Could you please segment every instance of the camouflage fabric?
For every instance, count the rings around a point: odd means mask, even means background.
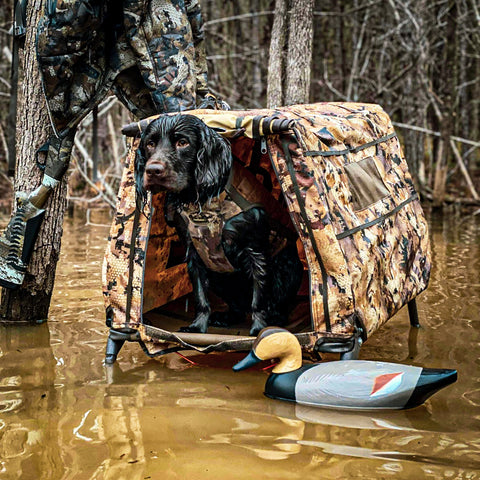
[[[237,204],[228,198],[224,191],[220,196],[213,199],[205,205],[200,208],[195,204],[191,204],[182,209],[181,214],[187,225],[194,246],[204,264],[211,270],[218,272],[232,272],[235,270],[225,255],[221,243],[221,235],[225,221],[240,213],[242,210]]]
[[[357,321],[364,325],[367,335],[371,335],[399,310],[428,286],[431,264],[427,224],[397,137],[387,114],[377,105],[354,103],[322,103],[267,110],[218,112],[201,110],[184,113],[196,115],[230,139],[233,155],[269,187],[272,196],[283,201],[300,238],[308,266],[311,309],[311,331],[298,335],[305,350],[311,350],[319,338],[346,338],[352,335]],[[142,285],[142,272],[145,267],[145,279],[150,278],[149,260],[145,261],[147,223],[151,222],[151,202],[146,203],[138,220],[138,238],[129,237],[134,214],[133,162],[134,154],[133,148],[128,165],[130,180],[122,185],[119,195],[119,209],[127,202],[132,206],[128,211],[119,211],[111,231],[111,241],[105,259],[104,291],[106,307],[112,311],[114,327],[129,326],[138,329],[149,353],[153,355],[168,344],[178,344],[204,351],[243,348],[251,341],[247,338],[229,339],[204,347],[187,341],[178,334],[142,324],[142,293],[143,309],[156,307],[189,291],[186,270],[157,268],[156,292],[150,288],[151,279]],[[118,269],[115,275],[108,271],[112,259],[132,241],[136,244],[130,264],[135,271]],[[269,126],[276,119],[288,119],[289,132],[273,133]],[[256,139],[267,139],[267,150],[259,158],[252,154]],[[165,239],[157,251],[149,242],[148,256],[168,257],[168,253],[158,251],[169,247]],[[177,286],[176,291],[161,288],[161,281]],[[132,278],[136,290],[126,290],[122,287]],[[124,323],[126,304],[130,303],[129,321]],[[161,208],[161,199],[157,199],[155,211]],[[139,122],[137,127],[142,128],[147,122]],[[129,301],[125,292],[134,294]]]
[[[296,122],[297,138],[288,139],[294,178],[283,148],[271,139],[272,159],[295,223],[299,224],[311,276],[311,298],[313,319],[321,319],[316,329],[337,332],[348,331],[354,315],[361,320],[369,336],[427,286],[430,272],[430,254],[427,225],[399,143],[387,114],[379,106],[356,104],[330,104],[319,111],[317,106],[291,107],[285,115],[300,116],[304,122]],[[355,204],[353,178],[347,175],[348,167],[366,160],[371,160],[387,193],[373,198],[370,204],[358,210]],[[298,186],[308,220],[302,214],[294,184]],[[321,263],[314,252],[316,247],[320,251]],[[304,227],[307,222],[312,226],[310,231]],[[327,295],[323,294],[327,284]]]
[[[68,169],[77,124],[112,90],[134,115],[140,117],[162,112],[180,111],[195,108],[197,94],[207,94],[207,73],[202,18],[198,0],[124,0],[120,2],[113,0],[47,0],[44,16],[37,27],[37,54],[48,111],[54,133],[40,150],[48,151],[44,167],[45,174],[41,187],[29,192],[17,192],[22,198],[22,207],[11,220],[7,229],[0,237],[0,283],[10,289],[22,285],[29,253],[24,249],[25,244],[33,246],[38,230],[37,221],[34,228],[26,226],[30,212],[43,206],[50,193]],[[222,107],[229,107],[209,98],[209,102]]]
[[[207,74],[202,17],[198,0],[125,0],[121,2],[110,0],[60,0],[47,3],[45,15],[38,27],[37,40],[37,53],[47,102],[54,129],[60,136],[62,130],[72,128],[112,89],[134,114],[140,117],[162,112],[179,111],[195,108],[197,91],[203,94],[207,92]]]

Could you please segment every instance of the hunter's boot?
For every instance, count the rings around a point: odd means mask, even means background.
[[[44,207],[52,191],[59,182],[68,168],[75,132],[71,130],[67,135],[60,138],[55,137],[50,140],[42,184],[29,194],[25,192],[17,192],[16,197],[17,209],[0,238],[0,286],[13,289],[18,288],[23,282],[26,270],[45,211]]]

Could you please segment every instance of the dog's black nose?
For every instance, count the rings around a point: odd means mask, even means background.
[[[149,176],[162,176],[165,171],[165,165],[158,163],[157,163],[146,166],[145,173]]]

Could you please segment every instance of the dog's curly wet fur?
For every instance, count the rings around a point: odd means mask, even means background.
[[[244,321],[246,315],[251,311],[252,317],[251,335],[257,335],[260,330],[268,325],[281,325],[285,323],[302,279],[303,267],[299,259],[295,244],[291,242],[275,256],[269,257],[269,243],[270,225],[268,216],[263,208],[256,206],[244,211],[225,222],[222,233],[222,244],[226,257],[235,269],[234,273],[220,273],[208,269],[195,249],[186,225],[180,213],[183,205],[192,203],[203,204],[223,191],[228,180],[233,163],[230,146],[220,135],[195,116],[182,114],[171,116],[163,116],[152,122],[143,133],[136,157],[136,179],[137,189],[142,196],[148,190],[153,192],[168,191],[165,206],[167,219],[174,227],[187,248],[187,266],[193,288],[195,303],[195,318],[191,325],[180,330],[194,332],[206,332],[210,324],[223,324],[226,318],[230,324]],[[212,314],[207,294],[210,289],[229,305],[229,310],[226,315]]]

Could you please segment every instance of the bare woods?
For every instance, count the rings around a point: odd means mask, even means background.
[[[206,0],[207,32],[212,87],[220,92],[236,107],[266,106],[268,93],[271,105],[290,103],[284,92],[292,69],[311,55],[310,86],[309,101],[354,101],[380,103],[393,118],[404,145],[410,166],[423,197],[440,204],[446,201],[479,202],[480,186],[479,166],[480,156],[480,9],[477,0],[326,0],[314,2],[309,19],[309,0],[257,0],[225,2],[218,0]],[[299,18],[304,24],[305,37],[292,39],[297,31]],[[313,26],[312,52],[309,52],[308,23]],[[259,76],[262,80],[262,88],[252,83]],[[299,46],[296,57],[292,56],[291,49]],[[298,83],[299,92],[303,84]]]
[[[233,108],[254,108],[304,102],[335,101],[379,102],[392,117],[405,147],[409,164],[423,197],[439,205],[449,202],[480,204],[480,104],[480,7],[477,0],[202,0],[209,65],[209,82],[211,89],[229,102]],[[99,109],[97,122],[87,118],[78,134],[73,165],[78,183],[93,190],[93,194],[113,206],[122,157],[126,151],[119,133],[120,126],[129,116],[113,97]],[[11,23],[12,6],[0,0],[0,184],[4,183],[7,170],[6,119],[9,98],[11,41],[7,33]],[[94,154],[92,126],[98,124],[100,154]],[[92,161],[98,162],[100,184],[92,179]],[[83,192],[70,192],[71,198],[83,197]]]

